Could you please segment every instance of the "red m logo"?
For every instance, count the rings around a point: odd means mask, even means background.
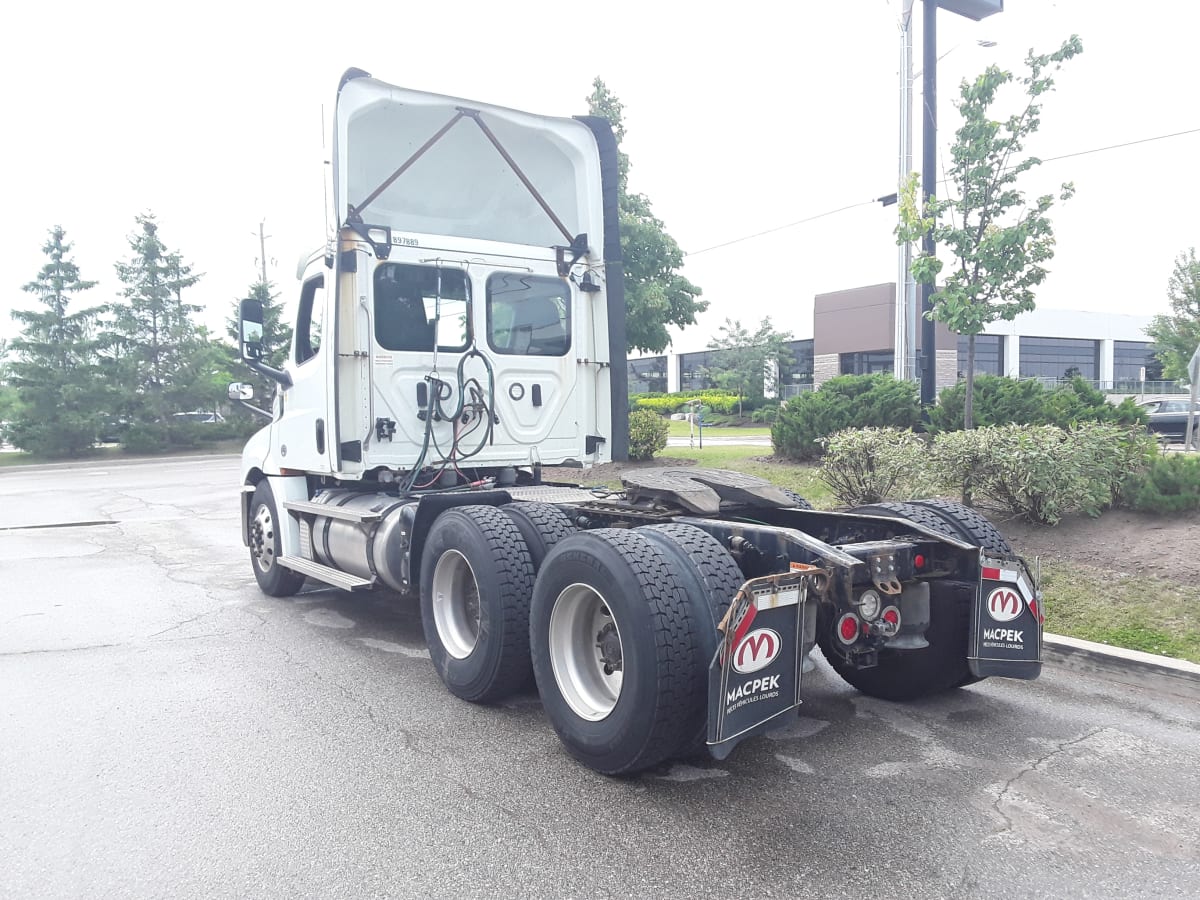
[[[761,628],[748,633],[739,644],[734,653],[733,667],[738,672],[744,674],[760,670],[774,661],[781,648],[781,637],[773,629]]]
[[[1020,596],[1009,588],[997,588],[990,593],[987,602],[987,608],[990,618],[1002,622],[1010,621],[1015,618],[1021,613],[1023,606]]]

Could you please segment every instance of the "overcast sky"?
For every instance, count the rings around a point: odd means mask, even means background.
[[[69,1],[6,8],[0,75],[7,125],[0,150],[6,202],[0,230],[7,253],[0,304],[0,338],[16,332],[7,310],[29,302],[19,288],[37,273],[47,228],[64,225],[86,277],[101,282],[85,299],[100,304],[118,293],[112,262],[126,255],[136,213],[156,212],[163,239],[205,275],[190,299],[204,306],[203,322],[216,329],[257,274],[259,220],[266,220],[269,277],[291,298],[297,259],[322,241],[322,106],[328,118],[338,78],[351,65],[396,84],[548,114],[581,114],[592,77],[600,75],[625,104],[632,187],[645,193],[689,257],[685,271],[712,304],[699,325],[676,339],[677,349],[699,349],[727,315],[751,324],[767,314],[797,337],[810,336],[814,293],[895,280],[894,208],[869,205],[708,252],[696,251],[896,190],[898,115],[898,0],[699,4],[614,1],[596,6],[532,2],[380,3],[81,3]],[[957,120],[951,102],[958,81],[993,62],[1015,68],[1031,46],[1049,52],[1075,31],[1086,50],[1063,71],[1029,150],[1046,158],[1200,127],[1195,54],[1200,5],[1186,0],[1141,4],[1108,0],[1007,0],[1005,13],[978,24],[943,12],[939,16],[941,142],[945,147]],[[1166,310],[1165,289],[1174,256],[1200,240],[1200,133],[1047,163],[1028,184],[1031,193],[1074,180],[1077,197],[1054,212],[1059,250],[1038,299],[1040,306],[1148,314]],[[919,63],[920,8],[914,18]]]

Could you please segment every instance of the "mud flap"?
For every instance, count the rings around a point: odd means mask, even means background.
[[[968,660],[970,671],[978,677],[997,676],[1030,680],[1037,678],[1041,671],[1042,624],[1044,617],[1039,605],[1040,597],[1033,579],[1023,561],[1014,559],[1003,560],[980,554],[981,573],[980,586],[971,614],[971,632]]]
[[[816,606],[807,602],[812,579],[825,576],[824,570],[810,569],[805,571],[761,577],[745,582],[718,628],[723,635],[709,668],[708,744],[713,757],[724,760],[740,741],[766,730],[780,717],[799,707],[802,666],[805,651],[815,635]]]

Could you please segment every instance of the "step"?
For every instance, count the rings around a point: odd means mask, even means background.
[[[311,560],[296,556],[282,556],[277,559],[277,563],[291,570],[339,588],[349,591],[364,590],[372,588],[375,583],[375,578],[366,579],[322,564]]]
[[[378,522],[383,516],[379,513],[349,509],[328,504],[307,501],[291,500],[284,500],[283,507],[286,511],[293,514],[313,514],[329,518],[363,524]]]

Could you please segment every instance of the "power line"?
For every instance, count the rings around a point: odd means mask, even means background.
[[[1145,138],[1091,149],[1069,153],[1041,160],[1043,163],[1115,149],[1137,145],[1190,134],[1200,133],[1200,127],[1187,130]]]
[[[685,257],[690,257],[774,233],[836,214],[865,206],[873,205],[889,198],[895,198],[895,193],[881,198],[859,202],[820,213],[755,233],[736,238],[692,252],[685,252]],[[1176,137],[1200,133],[1200,127],[1192,129],[1083,150],[1039,160],[1044,163],[1153,142]],[[949,179],[942,179],[938,184],[947,184]]]
[[[690,257],[713,250],[767,235],[849,210],[875,204],[877,200],[872,199],[830,210],[789,223],[781,225],[752,234],[740,237],[685,254],[685,256]]]

